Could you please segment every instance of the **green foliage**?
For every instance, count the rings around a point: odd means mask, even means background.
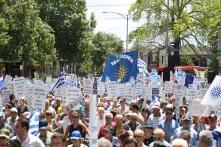
[[[100,70],[107,57],[109,54],[113,54],[122,52],[123,46],[123,41],[119,38],[112,34],[107,33],[103,32],[97,32],[93,38],[92,42],[95,47],[95,49],[93,53],[92,52],[92,57],[94,68],[95,69]]]
[[[167,20],[168,20],[168,26],[170,41],[174,43],[176,47],[180,48],[180,45],[189,45],[193,44],[205,48],[213,48],[212,56],[213,60],[211,66],[213,70],[217,69],[217,61],[215,61],[216,57],[217,40],[218,36],[220,19],[220,11],[221,9],[220,4],[220,0],[169,0],[169,7],[167,4],[168,0],[136,0],[136,2],[132,5],[129,12],[133,15],[133,19],[138,22],[142,18],[146,18],[145,23],[130,34],[130,38],[132,38],[134,42],[139,42],[139,40],[143,40],[152,38],[165,36],[167,29]],[[185,62],[191,63],[192,61],[185,60]],[[159,44],[159,42],[164,42],[161,40],[157,40]],[[169,20],[167,17],[167,12],[169,15]],[[198,58],[197,52],[195,52]]]
[[[17,1],[9,0],[0,0],[0,24],[1,36],[0,41],[1,39],[0,48],[0,57],[6,60],[12,61],[16,60],[20,60],[25,61],[25,64],[34,66],[38,64],[44,65],[52,62],[55,57],[56,51],[54,47],[55,39],[52,33],[52,29],[44,22],[39,18],[39,12],[36,4],[34,0],[15,0]]]

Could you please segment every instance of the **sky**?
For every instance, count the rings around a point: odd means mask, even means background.
[[[124,46],[125,48],[126,32],[126,19],[119,15],[112,13],[102,13],[105,12],[113,12],[120,13],[126,16],[130,7],[130,3],[131,4],[135,2],[135,0],[86,0],[87,2],[87,9],[88,9],[87,13],[88,19],[90,15],[93,11],[95,14],[97,23],[96,27],[95,32],[101,31],[105,32],[112,33],[121,38],[124,42]],[[130,18],[129,20],[128,27],[129,32],[130,32],[136,28],[139,24],[137,22],[133,22]]]

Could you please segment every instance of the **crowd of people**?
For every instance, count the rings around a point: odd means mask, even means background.
[[[113,99],[106,95],[97,97],[96,118],[93,119],[97,126],[98,147],[221,147],[221,134],[219,120],[214,112],[210,112],[209,116],[191,116],[188,112],[188,105],[182,105],[177,108],[175,104],[176,98],[173,96],[162,102],[159,97],[158,100],[153,102],[139,98],[129,100],[125,97],[120,97]],[[41,111],[39,118],[35,118],[39,121],[38,130],[36,136],[30,133],[31,126],[29,124],[29,120],[33,113],[28,108],[28,104],[25,97],[16,97],[12,93],[9,97],[9,102],[3,106],[3,110],[0,114],[0,147],[45,147],[84,147],[89,146],[90,135],[89,124],[89,110],[90,97],[85,96],[82,105],[84,107],[83,111],[75,110],[77,109],[63,106],[61,98],[57,98],[52,95],[48,95],[46,99],[45,106]]]

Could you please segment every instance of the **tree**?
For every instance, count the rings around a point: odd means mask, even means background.
[[[173,47],[178,51],[173,54],[175,55],[169,55],[168,63],[169,61],[168,69],[171,70],[175,66],[180,64],[179,48],[180,49],[182,44],[184,45],[188,44],[195,52],[196,56],[200,57],[191,45],[193,42],[200,46],[208,47],[208,41],[205,34],[205,25],[207,25],[206,19],[201,20],[200,17],[206,18],[208,16],[207,13],[209,7],[201,7],[209,4],[211,7],[215,2],[212,0],[169,0],[169,6],[166,0],[137,0],[131,7],[130,11],[133,15],[133,19],[137,21],[144,17],[146,18],[146,23],[140,27],[131,34],[135,38],[143,39],[148,38],[159,38],[166,35],[167,29],[169,32],[169,37],[173,43]],[[157,44],[162,44],[163,41],[160,38]],[[211,15],[215,12],[209,12],[209,15]],[[216,4],[219,1],[215,0]],[[217,9],[217,6],[213,8]],[[204,8],[208,8],[205,11]]]
[[[1,32],[0,39],[0,58],[3,58],[4,60],[13,61],[18,60],[22,61],[27,65],[36,66],[37,64],[44,65],[48,64],[52,62],[56,56],[56,51],[54,47],[55,39],[52,33],[52,29],[44,22],[39,18],[39,14],[37,6],[34,0],[15,0],[17,1],[9,0],[0,0],[0,28]]]
[[[122,52],[123,46],[123,41],[118,37],[117,37],[113,34],[103,32],[99,32],[97,33],[96,33],[92,41],[92,42],[96,49],[92,54],[92,57],[94,68],[100,70],[101,66],[102,66],[106,59],[109,54],[114,54]]]
[[[88,20],[86,17],[86,1],[84,0],[37,0],[40,10],[40,14],[41,18],[51,26],[54,30],[55,37],[56,43],[55,41],[55,46],[58,52],[58,57],[67,60],[68,64],[75,63],[85,63],[84,61],[89,59],[88,53],[93,51],[93,47],[90,44],[91,39],[93,30],[96,25],[95,20]],[[88,65],[85,65],[88,69],[91,65],[88,68]],[[91,19],[94,19],[92,15]]]

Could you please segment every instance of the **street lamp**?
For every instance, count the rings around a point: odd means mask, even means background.
[[[101,13],[111,13],[116,14],[120,16],[125,19],[126,19],[126,45],[125,52],[129,51],[128,50],[128,22],[129,18],[128,14],[124,14],[116,12],[110,11],[106,11]]]

